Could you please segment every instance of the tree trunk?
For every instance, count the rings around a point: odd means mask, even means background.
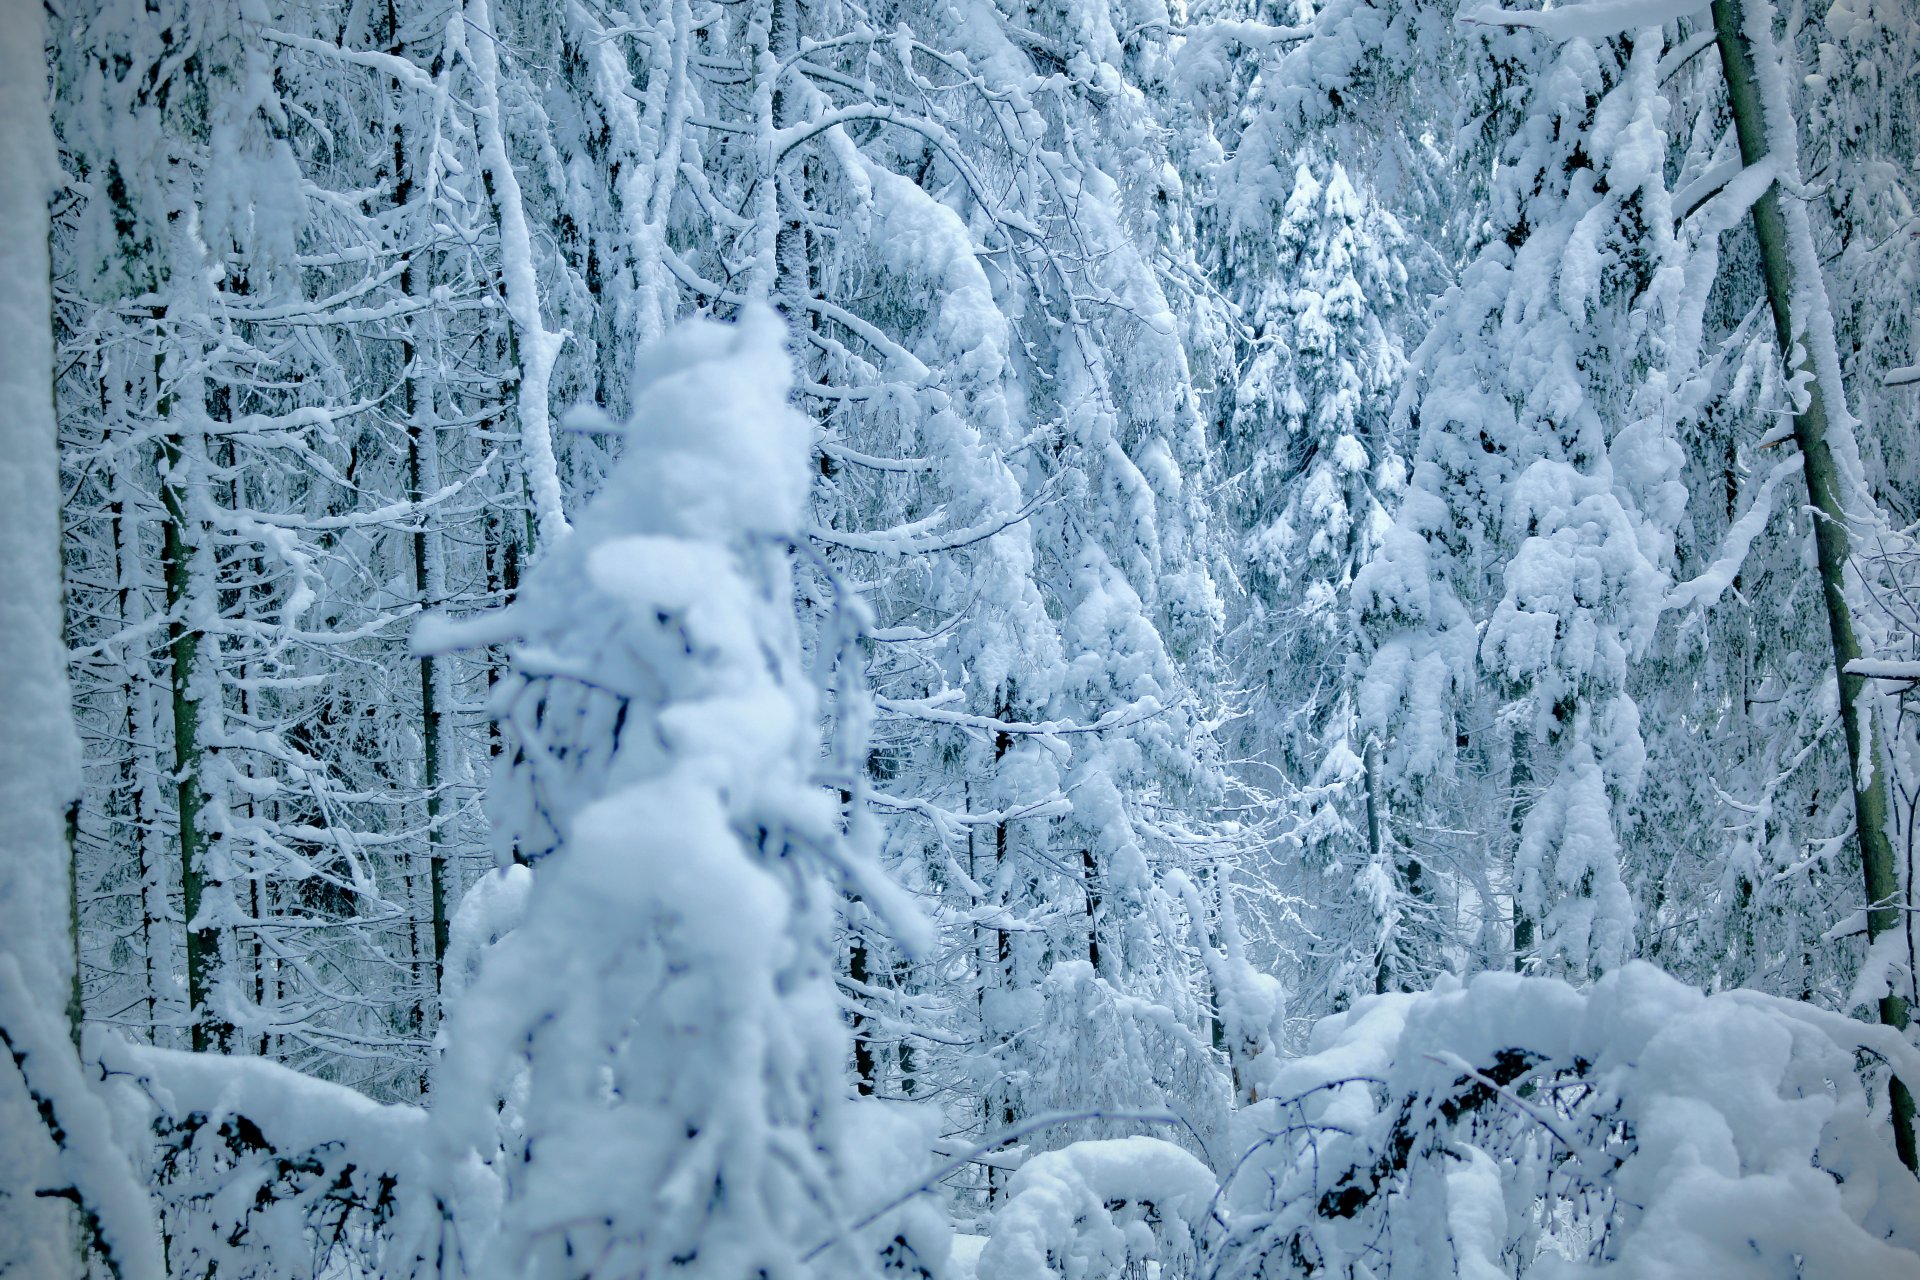
[[[217,970],[220,950],[219,927],[199,920],[209,884],[207,873],[209,844],[204,820],[208,797],[205,783],[204,702],[211,673],[202,671],[201,636],[195,616],[210,585],[203,581],[206,534],[193,513],[187,486],[206,483],[205,437],[170,431],[160,443],[161,496],[165,514],[162,536],[174,750],[173,772],[177,799],[177,842],[182,888],[191,1047],[196,1051],[226,1048],[229,1029],[210,1015],[205,1005]],[[160,384],[159,414],[163,420],[174,416],[179,389],[167,390],[164,358],[156,359],[156,377]]]
[[[1807,404],[1794,420],[1796,442],[1802,454],[1810,501],[1816,512],[1814,536],[1834,658],[1853,791],[1856,831],[1868,905],[1867,926],[1869,942],[1903,927],[1896,866],[1889,836],[1886,773],[1878,738],[1864,701],[1867,681],[1847,668],[1863,655],[1846,595],[1845,577],[1850,551],[1844,488],[1829,432],[1831,410],[1845,416],[1844,404],[1829,406],[1826,380],[1818,376],[1808,340],[1800,337],[1809,317],[1793,315],[1795,293],[1825,292],[1823,280],[1796,280],[1791,232],[1776,181],[1753,206],[1751,213],[1780,352],[1807,387]],[[1713,0],[1712,13],[1743,163],[1750,167],[1768,159],[1768,125],[1741,0]],[[1920,1171],[1914,1132],[1914,1098],[1897,1076],[1891,1083],[1891,1111],[1899,1157],[1910,1170]],[[1907,1001],[1891,990],[1879,1000],[1879,1019],[1891,1028],[1904,1029],[1908,1023]]]
[[[204,1005],[218,940],[194,925],[203,898],[204,840],[200,822],[205,799],[201,783],[200,709],[194,681],[200,638],[186,618],[193,592],[188,540],[184,533],[188,518],[187,503],[177,480],[184,459],[181,436],[168,436],[162,446],[162,462],[166,472],[161,493],[167,516],[162,529],[174,753],[173,769],[177,799],[177,843],[183,898],[189,1017],[192,1049],[203,1052],[210,1047]]]
[[[1363,752],[1366,821],[1369,859],[1374,866],[1379,866],[1384,857],[1384,834],[1381,809],[1379,748],[1377,740],[1369,738]],[[1384,942],[1376,959],[1375,994],[1389,991],[1391,978],[1390,949]]]
[[[423,422],[415,369],[417,349],[410,328],[402,346],[402,402],[405,419],[409,497],[413,527],[411,542],[415,588],[423,611],[444,602],[443,550],[437,536],[429,532],[427,512],[419,505],[439,483],[439,442],[432,425],[432,396],[429,392],[428,421]],[[442,717],[437,660],[430,654],[418,658],[420,710],[423,747],[422,783],[424,795],[432,945],[431,989],[436,999],[442,988],[449,935],[445,857],[442,848]],[[405,130],[397,121],[392,128],[393,200],[396,207],[404,207],[414,188]],[[410,298],[419,295],[423,282],[430,291],[431,279],[421,282],[415,262],[409,257],[400,277],[401,292]],[[391,0],[387,6],[388,53],[402,56],[398,16]]]

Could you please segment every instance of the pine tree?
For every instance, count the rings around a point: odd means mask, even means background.
[[[1380,897],[1402,864],[1389,846],[1397,837],[1382,811],[1377,744],[1358,732],[1356,696],[1360,657],[1349,615],[1354,575],[1373,558],[1405,476],[1392,415],[1392,390],[1403,375],[1404,359],[1388,323],[1406,281],[1395,252],[1402,238],[1395,219],[1359,196],[1336,161],[1321,182],[1303,161],[1270,239],[1278,254],[1257,318],[1264,338],[1242,379],[1228,446],[1239,460],[1240,521],[1246,528],[1243,577],[1251,602],[1232,649],[1241,670],[1257,674],[1248,711],[1249,745],[1278,770],[1297,813],[1286,840],[1304,867],[1289,887],[1318,909],[1313,926],[1327,939],[1347,937],[1347,916],[1357,910],[1373,915],[1371,945],[1358,952],[1333,942],[1331,964],[1302,973],[1312,1007],[1340,1003],[1413,971],[1389,959],[1398,942],[1396,893]]]
[[[1658,74],[1663,43],[1656,31],[1610,41],[1574,37],[1547,47],[1519,112],[1494,108],[1484,126],[1499,163],[1481,242],[1414,359],[1420,379],[1405,400],[1420,426],[1410,489],[1380,557],[1362,573],[1355,598],[1374,650],[1361,696],[1363,723],[1389,742],[1387,773],[1422,820],[1473,833],[1502,852],[1488,863],[1462,850],[1454,880],[1478,917],[1477,934],[1455,939],[1490,960],[1508,945],[1495,935],[1509,895],[1514,959],[1584,974],[1617,967],[1633,954],[1636,917],[1617,830],[1641,782],[1645,752],[1627,673],[1658,625],[1670,574],[1675,526],[1685,506],[1677,433],[1694,356],[1684,338],[1686,278],[1659,161],[1665,152]],[[1527,36],[1487,35],[1496,68],[1528,65]],[[1516,101],[1497,70],[1482,92],[1492,104]]]

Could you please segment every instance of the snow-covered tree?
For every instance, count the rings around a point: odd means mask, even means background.
[[[1404,479],[1405,430],[1392,411],[1408,349],[1417,342],[1425,319],[1414,299],[1444,280],[1444,139],[1452,44],[1444,5],[1337,3],[1272,12],[1228,5],[1192,19],[1180,60],[1185,91],[1212,108],[1186,123],[1188,163],[1203,200],[1207,267],[1233,308],[1237,372],[1214,410],[1239,590],[1230,613],[1229,648],[1241,705],[1230,735],[1248,782],[1269,797],[1270,855],[1257,878],[1283,888],[1297,920],[1257,895],[1245,906],[1250,917],[1267,917],[1262,954],[1285,966],[1303,1013],[1322,1012],[1383,983],[1405,982],[1435,961],[1412,920],[1433,916],[1436,883],[1408,856],[1376,756],[1356,727],[1360,635],[1349,619],[1352,576],[1372,558]]]
[[[1748,991],[1708,996],[1636,962],[1582,989],[1551,979],[1483,972],[1464,985],[1446,978],[1431,992],[1370,997],[1316,1027],[1309,1054],[1281,1066],[1271,1097],[1245,1117],[1262,1138],[1220,1196],[1228,1225],[1214,1242],[1208,1276],[1388,1276],[1667,1275],[1679,1258],[1717,1272],[1787,1277],[1816,1265],[1890,1278],[1910,1272],[1920,1247],[1920,1196],[1872,1119],[1868,1095],[1851,1064],[1862,1045],[1914,1073],[1920,1059],[1897,1035],[1825,1011]]]
[[[804,518],[809,427],[790,406],[784,324],[767,308],[748,308],[733,327],[691,322],[643,356],[635,378],[644,406],[627,425],[625,454],[575,528],[540,564],[511,611],[483,625],[513,640],[513,669],[495,696],[510,742],[491,801],[497,828],[523,850],[541,846],[522,923],[488,953],[451,1022],[434,1115],[450,1151],[496,1149],[494,1097],[509,1098],[515,1128],[497,1237],[486,1245],[482,1270],[558,1277],[681,1270],[693,1275],[859,1274],[868,1266],[843,1231],[838,1120],[846,1049],[827,947],[833,881],[872,887],[862,855],[845,840],[831,795],[818,785],[815,707],[790,603],[792,551]]]
[[[1627,676],[1661,618],[1686,491],[1678,480],[1684,454],[1677,439],[1694,364],[1687,262],[1676,243],[1664,172],[1666,140],[1658,29],[1611,40],[1490,33],[1486,156],[1497,172],[1474,258],[1440,302],[1404,401],[1420,428],[1411,480],[1393,529],[1355,587],[1356,611],[1373,649],[1360,699],[1363,724],[1386,741],[1385,767],[1411,813],[1439,828],[1468,831],[1493,860],[1463,849],[1451,869],[1468,935],[1455,938],[1487,961],[1505,954],[1577,974],[1613,969],[1634,954],[1637,911],[1621,864],[1620,824],[1641,782],[1645,752]],[[1512,68],[1532,66],[1533,40],[1544,40],[1536,70],[1513,84]]]
[[[1373,944],[1360,954],[1335,943],[1331,966],[1302,965],[1316,1007],[1374,989],[1381,980],[1406,980],[1406,967],[1390,960],[1401,938],[1397,917],[1408,897],[1394,882],[1401,869],[1378,775],[1379,745],[1359,733],[1355,695],[1361,663],[1349,615],[1354,575],[1374,557],[1405,475],[1392,420],[1392,396],[1405,361],[1386,322],[1404,290],[1405,274],[1395,255],[1401,232],[1393,217],[1361,197],[1336,161],[1322,181],[1302,162],[1270,240],[1274,255],[1257,312],[1262,341],[1241,378],[1225,445],[1234,461],[1244,542],[1242,580],[1250,601],[1229,649],[1250,681],[1244,741],[1280,774],[1279,786],[1293,813],[1285,838],[1304,874],[1289,885],[1315,907],[1313,924],[1327,940],[1352,936],[1344,916],[1360,909],[1373,919],[1356,932]]]

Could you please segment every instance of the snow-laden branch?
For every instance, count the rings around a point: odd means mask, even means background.
[[[951,691],[918,699],[875,698],[875,704],[884,713],[988,734],[1018,736],[1059,736],[1109,732],[1134,726],[1164,714],[1168,709],[1156,698],[1150,696],[1107,712],[1091,723],[1064,721],[1023,722],[948,710],[946,705],[960,696],[959,691]]]
[[[426,94],[437,94],[440,90],[434,79],[405,57],[377,51],[351,49],[327,42],[262,26],[257,32],[267,41],[334,60],[380,72],[398,83]]]
[[[992,827],[1011,822],[1068,815],[1073,811],[1071,801],[1063,794],[1057,792],[1039,800],[988,811],[957,811],[936,805],[929,801],[869,791],[863,796],[870,805],[886,811],[916,814],[927,819],[944,838],[955,838],[969,827]]]
[[[1891,659],[1859,658],[1848,663],[1846,669],[1847,673],[1878,680],[1901,681],[1920,681],[1920,661]]]
[[[1666,610],[1697,606],[1710,607],[1718,601],[1739,573],[1753,542],[1771,518],[1779,486],[1789,477],[1799,475],[1803,465],[1803,458],[1797,453],[1774,466],[1749,507],[1730,527],[1723,541],[1720,552],[1702,573],[1672,589],[1662,604]]]
[[[567,334],[546,329],[542,316],[531,239],[519,180],[506,145],[504,110],[498,83],[498,64],[488,0],[472,0],[468,20],[478,37],[466,49],[480,89],[478,118],[483,163],[499,219],[502,266],[508,311],[514,322],[521,367],[521,379],[516,398],[522,430],[526,474],[542,539],[549,545],[564,535],[569,526],[563,510],[557,463],[553,449],[548,399],[553,368]]]
[[[846,531],[816,525],[807,527],[806,536],[817,541],[851,550],[890,556],[922,555],[961,549],[984,541],[1005,530],[1026,520],[1047,501],[1042,493],[1009,515],[998,515],[961,529],[935,533],[941,518],[940,514],[891,529],[874,532]]]
[[[878,456],[852,447],[834,439],[822,437],[815,440],[815,447],[821,452],[838,461],[846,462],[873,470],[902,473],[924,472],[932,469],[934,464],[926,458],[892,458]]]
[[[1256,49],[1266,49],[1313,39],[1315,27],[1307,25],[1281,26],[1250,20],[1215,19],[1177,28],[1176,33],[1191,42],[1231,41]]]
[[[1167,1112],[1092,1110],[1047,1112],[1000,1131],[946,1161],[910,1187],[854,1221],[846,1230],[820,1242],[802,1256],[802,1262],[810,1261],[848,1235],[856,1233],[920,1195],[931,1192],[953,1173],[991,1152],[1038,1132],[1070,1123],[1099,1120],[1162,1125],[1182,1125],[1188,1123],[1178,1116]]]
[[[90,1238],[116,1280],[158,1280],[166,1274],[149,1199],[111,1133],[107,1111],[89,1087],[66,1034],[33,1002],[13,954],[0,953],[0,1047],[8,1054],[56,1149],[54,1166],[63,1183],[38,1192],[71,1200],[76,1206]],[[9,1148],[7,1161],[26,1160],[27,1152]]]
[[[1706,0],[1599,0],[1593,3],[1536,11],[1484,8],[1463,12],[1458,20],[1465,24],[1531,28],[1557,40],[1605,38],[1624,31],[1665,24],[1708,8]]]

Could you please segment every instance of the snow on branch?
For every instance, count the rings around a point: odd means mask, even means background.
[[[1847,663],[1846,672],[1871,679],[1897,681],[1920,681],[1920,661],[1861,658]]]
[[[379,1104],[354,1091],[261,1059],[179,1052],[105,1039],[92,1052],[106,1080],[142,1103],[154,1140],[151,1176],[165,1213],[172,1273],[268,1278],[289,1275],[303,1259],[324,1273],[330,1266],[400,1277],[430,1272],[434,1250],[416,1242],[439,1231],[445,1213],[427,1191],[433,1184],[459,1181],[428,1170],[424,1109]]]
[[[1245,20],[1215,19],[1183,28],[1178,32],[1190,41],[1232,41],[1256,49],[1263,49],[1310,40],[1316,34],[1313,26],[1277,26],[1259,21]]]
[[[1797,453],[1775,465],[1749,507],[1729,528],[1720,552],[1702,573],[1672,589],[1664,602],[1665,609],[1676,609],[1696,606],[1711,607],[1720,599],[1742,567],[1753,542],[1771,518],[1778,488],[1785,479],[1800,472],[1803,460]]]
[[[907,525],[871,533],[839,530],[813,525],[806,528],[806,536],[817,541],[852,550],[891,556],[921,555],[960,549],[983,541],[1027,519],[1047,502],[1047,495],[1042,492],[1011,514],[992,517],[967,527],[942,533],[931,532],[941,519],[939,514]]]
[[[1168,709],[1151,696],[1107,712],[1091,723],[1064,721],[1020,722],[945,709],[945,704],[958,695],[952,692],[918,699],[875,698],[875,704],[882,712],[987,734],[1017,736],[1056,736],[1103,733],[1131,727],[1164,714]]]
[[[1485,8],[1463,12],[1458,20],[1465,24],[1532,28],[1556,40],[1604,38],[1623,31],[1664,24],[1707,8],[1705,0],[1598,0],[1598,2],[1542,11],[1531,11]]]

